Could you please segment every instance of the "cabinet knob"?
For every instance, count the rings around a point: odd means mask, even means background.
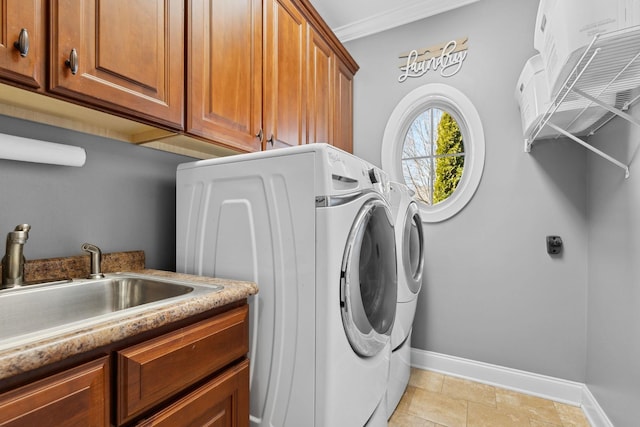
[[[258,138],[260,143],[262,143],[263,139],[263,130],[261,127],[258,132],[255,136]]]
[[[72,74],[74,75],[77,73],[78,69],[78,56],[77,52],[75,48],[73,48],[70,53],[69,58],[69,59],[65,61],[65,65],[70,69]]]
[[[26,57],[28,53],[29,49],[29,37],[27,29],[22,28],[19,34],[18,41],[15,41],[13,45],[19,52],[21,57]]]
[[[274,136],[272,133],[268,140],[267,138],[267,143],[269,143],[273,148],[274,144]]]

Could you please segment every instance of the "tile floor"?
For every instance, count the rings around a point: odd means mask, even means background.
[[[590,427],[589,423],[580,408],[483,384],[424,370],[412,369],[409,385],[395,412],[389,422],[389,427],[554,427]]]

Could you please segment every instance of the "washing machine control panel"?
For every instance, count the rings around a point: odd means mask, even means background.
[[[381,181],[380,176],[380,174],[378,170],[374,168],[371,168],[368,172],[369,177],[372,184],[375,184],[380,182]]]
[[[320,144],[310,144],[306,150],[315,148],[321,153],[319,165],[317,169],[318,178],[316,182],[321,184],[316,188],[317,196],[334,196],[351,195],[358,191],[371,190],[379,193],[388,200],[390,186],[388,176],[384,171],[365,160],[331,146]]]
[[[390,186],[388,178],[386,173],[380,169],[375,167],[373,167],[368,170],[369,179],[375,190],[381,193],[388,198],[390,191]]]

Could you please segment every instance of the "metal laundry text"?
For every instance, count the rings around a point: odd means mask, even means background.
[[[466,58],[468,50],[468,36],[457,40],[453,40],[423,49],[415,50],[399,55],[399,58],[404,61],[398,66],[402,72],[397,81],[403,82],[410,77],[419,77],[424,75],[430,70],[434,71],[439,70],[442,77],[450,77],[456,74],[461,68],[463,62]]]

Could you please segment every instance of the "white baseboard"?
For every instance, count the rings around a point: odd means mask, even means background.
[[[606,414],[593,395],[587,386],[585,384],[583,391],[582,409],[593,427],[614,427],[613,423],[609,419]]]
[[[411,353],[411,365],[417,368],[429,370],[507,389],[564,403],[582,408],[593,427],[614,427],[585,384],[481,362],[412,348]]]

